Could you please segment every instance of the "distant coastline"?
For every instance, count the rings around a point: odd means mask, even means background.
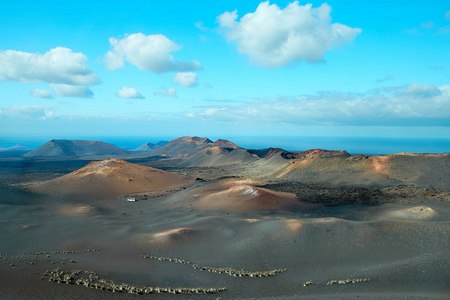
[[[282,148],[288,151],[297,152],[318,148],[332,150],[345,150],[352,154],[381,155],[405,152],[418,153],[441,153],[450,152],[450,139],[424,138],[382,138],[376,137],[372,138],[364,137],[323,137],[265,136],[226,136],[225,138],[231,140],[241,147],[249,149],[260,149],[272,147]],[[161,140],[171,140],[178,137],[172,136],[139,136],[135,137],[93,136],[61,137],[32,137],[20,136],[18,137],[0,137],[0,147],[10,147],[19,144],[32,148],[38,147],[54,138],[64,138],[94,140],[110,143],[118,147],[126,149],[135,148],[147,142],[157,142]]]

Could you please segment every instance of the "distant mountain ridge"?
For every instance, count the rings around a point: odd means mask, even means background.
[[[150,143],[146,143],[134,149],[129,150],[131,151],[138,152],[150,152],[162,147],[155,144],[148,142]]]
[[[125,159],[157,157],[158,160],[166,158],[173,159],[173,164],[170,166],[181,168],[196,167],[221,166],[235,164],[248,164],[256,161],[260,159],[270,159],[276,156],[283,161],[288,160],[310,159],[321,158],[330,158],[335,157],[346,158],[351,156],[347,151],[343,150],[339,151],[318,149],[309,150],[298,153],[286,151],[280,148],[252,149],[244,149],[228,140],[222,139],[218,139],[214,141],[206,137],[189,136],[185,136],[173,140],[169,142],[163,141],[156,143],[146,143],[134,149],[125,150],[110,144],[98,141],[74,140],[52,140],[41,146],[27,153],[23,156],[29,158],[46,158],[51,159],[72,158],[87,158],[94,159],[98,158],[103,159],[108,156]]]
[[[154,143],[148,142],[136,148],[132,149],[130,149],[130,151],[137,152],[151,152],[160,148],[164,146],[168,143],[170,143],[167,141],[158,141],[160,142]]]
[[[98,141],[76,140],[56,140],[54,139],[35,149],[25,154],[24,153],[24,157],[34,158],[39,157],[72,157],[89,156],[112,155],[128,155],[129,153],[122,149],[110,144]]]
[[[211,148],[215,147],[231,149],[241,149],[240,147],[233,143],[227,140],[220,139],[215,142],[205,137],[185,136],[173,140],[168,143],[164,146],[154,151],[151,155],[160,155],[174,158],[179,157],[188,157],[194,155],[203,150],[207,148]]]

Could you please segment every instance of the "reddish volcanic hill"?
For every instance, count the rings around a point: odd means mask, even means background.
[[[192,183],[194,181],[187,177],[156,169],[126,162],[122,160],[114,159],[107,159],[102,161],[95,161],[78,170],[60,177],[30,187],[31,190],[39,192],[64,194],[73,195],[83,195],[98,199],[113,198],[125,193],[149,191],[154,190],[165,189]]]
[[[178,168],[197,167],[223,166],[227,165],[236,164],[247,164],[256,161],[258,157],[241,148],[236,149],[230,148],[222,148],[218,146],[208,147],[189,157],[181,163],[177,165]]]
[[[223,180],[211,185],[207,187],[202,187],[192,190],[193,194],[199,198],[190,206],[196,209],[207,210],[220,210],[232,212],[246,212],[269,211],[299,211],[313,209],[318,207],[318,205],[303,202],[298,200],[295,194],[291,193],[279,192],[263,188],[255,187],[248,182],[236,180]]]
[[[113,145],[106,143],[98,141],[74,140],[51,140],[43,145],[29,152],[24,155],[26,157],[72,157],[88,156],[111,155],[127,155],[128,152]]]

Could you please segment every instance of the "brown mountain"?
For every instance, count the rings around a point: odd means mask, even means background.
[[[195,167],[222,166],[234,164],[247,164],[255,161],[259,158],[257,156],[250,153],[246,150],[239,148],[223,148],[219,146],[212,147],[208,147],[204,149],[189,157],[181,163],[176,166],[179,168]]]
[[[51,180],[31,186],[30,189],[37,192],[87,196],[98,199],[113,198],[126,193],[148,191],[164,189],[175,187],[192,183],[194,181],[187,177],[156,169],[130,163],[117,159],[108,159],[101,161],[94,161],[79,170]]]
[[[163,156],[175,158],[180,157],[188,157],[193,155],[207,148],[217,147],[221,148],[232,149],[240,149],[240,147],[229,141],[220,139],[214,142],[209,139],[205,137],[186,136],[173,140],[164,146],[152,152],[151,155],[154,156],[158,155]]]
[[[113,145],[106,143],[98,141],[74,140],[51,140],[43,145],[23,155],[26,157],[47,157],[75,157],[88,156],[111,155],[127,155],[128,152]]]

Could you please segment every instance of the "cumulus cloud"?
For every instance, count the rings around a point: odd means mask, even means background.
[[[52,95],[50,91],[36,88],[30,91],[30,95],[34,97],[41,98],[45,98],[49,99],[52,98]]]
[[[446,85],[442,86],[438,88],[440,92],[443,96],[448,97],[450,98],[450,85]]]
[[[12,50],[0,51],[0,81],[17,81],[25,83],[36,83],[40,82],[60,84],[81,85],[92,85],[100,82],[100,78],[91,70],[87,66],[87,57],[82,53],[75,53],[70,49],[62,47],[57,47],[42,54],[38,53],[31,53]]]
[[[137,33],[126,36],[122,39],[109,38],[109,42],[113,49],[106,53],[104,60],[108,70],[112,70],[124,67],[126,61],[136,66],[141,70],[157,73],[163,73],[171,71],[189,71],[202,69],[201,64],[197,61],[188,62],[178,61],[173,58],[172,52],[179,51],[182,47],[169,39],[165,36],[160,34],[150,35],[145,35],[142,33]]]
[[[94,93],[87,87],[101,82],[100,78],[93,71],[88,68],[87,64],[88,58],[82,53],[74,53],[71,49],[62,47],[56,47],[44,53],[45,54],[24,52],[13,50],[0,50],[0,81],[16,81],[26,83],[48,83],[53,87],[56,96],[69,97],[80,97],[76,94],[79,94],[83,97],[91,97]],[[50,98],[51,95],[49,91],[35,89],[30,92],[32,96],[39,97]]]
[[[403,92],[404,94],[409,95],[416,97],[426,98],[438,95],[442,92],[434,85],[421,85],[417,83],[413,83],[408,86]]]
[[[158,96],[162,96],[173,97],[173,98],[177,97],[177,92],[175,88],[170,88],[160,91],[158,91],[154,92],[154,95]]]
[[[399,88],[392,89],[392,91],[372,91],[360,94],[329,92],[323,92],[316,95],[307,95],[297,98],[282,98],[254,101],[241,105],[234,105],[210,106],[199,112],[195,113],[195,117],[230,122],[280,122],[302,125],[355,125],[359,126],[370,125],[429,125],[450,126],[450,85],[438,87],[431,85],[422,85],[415,83]]]
[[[236,43],[238,51],[249,56],[252,63],[270,68],[279,67],[302,60],[312,63],[324,61],[325,52],[336,46],[341,46],[346,43],[352,42],[362,31],[358,28],[353,28],[337,23],[331,23],[331,6],[324,4],[317,8],[312,8],[312,4],[300,5],[298,1],[291,2],[286,8],[281,9],[275,4],[270,5],[268,1],[260,3],[255,12],[246,14],[237,22],[238,15],[237,11],[226,12],[216,18],[221,28],[225,30],[225,34],[228,40]]]
[[[51,84],[50,86],[52,87],[56,96],[61,97],[68,97],[87,98],[91,98],[95,95],[93,93],[88,87],[84,86],[73,85],[63,84]]]
[[[31,105],[25,105],[23,106],[16,106],[8,107],[0,109],[1,113],[0,115],[12,117],[18,117],[36,119],[47,119],[52,118],[57,108],[49,106]]]
[[[132,88],[124,86],[122,89],[118,90],[116,96],[122,98],[129,98],[140,99],[144,99],[145,97],[134,88]]]
[[[198,76],[196,73],[192,72],[179,72],[174,76],[173,81],[177,84],[187,87],[193,87],[197,85],[198,83]]]

